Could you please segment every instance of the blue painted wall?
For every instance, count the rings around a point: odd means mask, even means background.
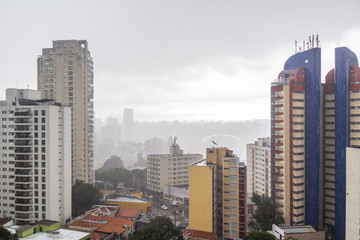
[[[349,130],[350,132],[349,115],[350,107],[349,96],[350,65],[358,66],[358,61],[356,56],[352,51],[345,47],[335,48],[335,140],[335,207],[335,238],[338,240],[345,240],[345,229],[346,197],[346,147],[349,147]]]
[[[284,66],[285,70],[303,67],[305,68],[305,224],[310,225],[321,225],[321,178],[322,174],[321,167],[321,91],[321,48],[314,48],[291,56],[286,62]]]

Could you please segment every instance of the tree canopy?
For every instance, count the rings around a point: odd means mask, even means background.
[[[102,167],[103,170],[111,169],[116,168],[122,168],[124,167],[122,159],[118,156],[114,155],[111,155],[105,162]]]
[[[82,214],[87,210],[93,205],[98,204],[101,197],[102,196],[99,190],[92,185],[93,184],[85,183],[82,181],[77,180],[75,184],[72,187],[72,217],[76,217]]]
[[[162,216],[154,218],[149,224],[148,224],[142,228],[135,234],[131,237],[130,236],[130,240],[141,240],[145,239],[150,240],[182,240],[183,236],[181,230],[175,226],[169,218]]]
[[[95,174],[96,180],[100,180],[106,182],[110,182],[114,189],[115,188],[120,184],[118,183],[123,183],[125,187],[131,187],[144,191],[146,186],[146,170],[135,169],[133,170],[129,170],[125,168],[112,168],[114,169],[109,169],[105,170],[101,169],[95,171]]]
[[[2,226],[0,226],[0,240],[16,240],[19,238],[15,235],[17,234],[12,234],[12,233]]]
[[[269,233],[267,232],[251,232],[247,234],[243,239],[244,240],[275,240],[275,237]]]
[[[254,215],[257,224],[258,224],[262,231],[271,230],[272,228],[272,224],[279,224],[284,223],[284,219],[276,214],[275,206],[273,205],[271,200],[270,198],[263,195],[261,196],[255,193],[254,193],[252,198],[251,199],[255,204],[257,207],[257,209]]]

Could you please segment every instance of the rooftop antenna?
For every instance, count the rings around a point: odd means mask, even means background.
[[[305,51],[305,40],[303,40],[303,51]]]
[[[319,38],[319,34],[317,34],[316,39],[317,47],[319,47],[319,42],[320,44]]]
[[[298,49],[297,45],[297,41],[295,39],[295,55],[297,52],[297,47]]]
[[[314,33],[312,36],[312,48],[314,48]]]

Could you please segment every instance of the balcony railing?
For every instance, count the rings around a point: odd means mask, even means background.
[[[15,211],[20,212],[26,212],[33,211],[33,207],[31,206],[15,206]]]
[[[17,154],[14,156],[14,160],[23,161],[33,160],[33,156],[31,155]]]
[[[34,172],[30,169],[16,169],[15,171],[15,175],[23,175],[21,176],[32,175],[33,173]]]
[[[16,197],[23,198],[23,197],[28,198],[26,197],[31,197],[34,195],[32,194],[34,193],[30,192],[16,191],[15,194]]]
[[[27,162],[29,163],[25,162],[15,162],[15,168],[32,168],[33,166],[32,162]]]
[[[32,148],[30,147],[15,147],[15,153],[32,153]]]
[[[16,177],[15,180],[15,182],[22,182],[20,183],[28,182],[32,182],[32,177]]]
[[[15,190],[32,190],[33,188],[32,184],[15,184]]]
[[[29,204],[33,204],[33,200],[31,199],[16,199],[15,202],[15,204],[25,205]]]

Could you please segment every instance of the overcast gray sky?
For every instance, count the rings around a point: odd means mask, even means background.
[[[36,60],[42,48],[52,47],[52,40],[71,39],[87,39],[95,68],[95,115],[104,119],[110,116],[122,118],[123,107],[135,108],[135,121],[187,120],[236,120],[270,118],[270,84],[282,69],[287,58],[294,53],[294,40],[307,40],[308,35],[319,33],[322,49],[322,78],[333,67],[334,57],[334,48],[338,46],[349,46],[360,58],[360,0],[334,1],[330,0],[318,1],[265,0],[261,1],[201,0],[163,0],[96,1],[86,0],[82,1],[64,0],[60,1],[36,0],[28,1],[0,0],[0,98],[4,99],[5,89],[13,87],[37,89],[37,71]]]

